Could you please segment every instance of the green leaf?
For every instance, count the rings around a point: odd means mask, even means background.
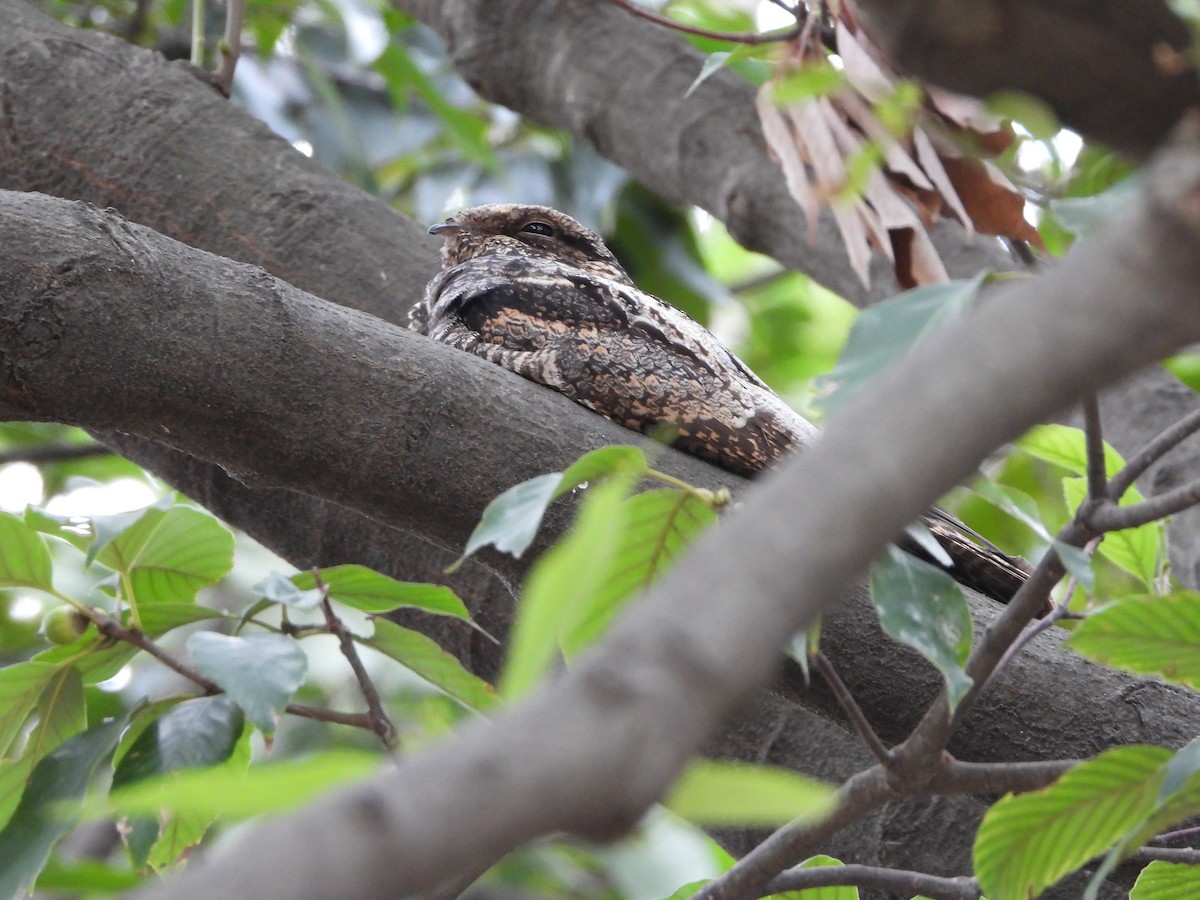
[[[1077,625],[1066,643],[1078,653],[1105,664],[1137,673],[1154,675],[1195,688],[1200,688],[1200,593],[1180,591],[1166,596],[1143,596],[1126,599],[1093,613]]]
[[[145,508],[109,515],[91,517],[89,521],[94,538],[89,548],[85,563],[90,566],[102,551],[106,549],[109,543],[135,524],[152,509],[162,513],[172,507],[176,500],[167,494]]]
[[[961,280],[921,286],[864,310],[855,320],[836,367],[823,381],[828,391],[819,402],[828,412],[839,410],[885,367],[908,352],[926,335],[962,314],[973,303],[989,273],[985,271],[970,280]]]
[[[298,588],[291,578],[277,571],[271,571],[267,577],[252,587],[254,593],[273,603],[278,603],[299,610],[306,611],[315,609],[321,602],[322,592],[315,587],[306,591]]]
[[[571,604],[588,604],[610,571],[627,514],[623,501],[632,487],[634,476],[612,478],[586,492],[574,524],[568,533],[542,556],[530,570],[509,641],[508,655],[499,683],[501,695],[511,698],[527,691],[557,657],[562,625],[569,620]]]
[[[51,557],[43,537],[20,517],[7,513],[0,513],[0,587],[32,587],[47,590],[53,590]]]
[[[834,808],[834,789],[828,785],[805,777],[785,768],[696,758],[692,760],[671,788],[663,802],[666,807],[693,823],[709,827],[772,827],[791,822],[799,824],[819,820]]]
[[[243,731],[244,721],[242,711],[230,696],[218,695],[187,700],[173,705],[147,726],[129,748],[114,771],[112,786],[116,789],[155,776],[183,769],[211,767],[228,759]]]
[[[329,590],[330,599],[350,607],[371,613],[384,613],[402,607],[419,609],[440,615],[450,615],[466,620],[470,618],[466,607],[450,588],[429,584],[401,582],[360,565],[344,565],[320,570],[320,578]],[[316,589],[316,582],[311,572],[300,572],[290,579],[297,588],[305,591]]]
[[[0,670],[0,757],[9,756],[15,738],[21,731],[28,717],[33,711],[46,687],[54,677],[57,670],[57,666],[35,661],[28,661],[8,666]]]
[[[560,482],[554,493],[555,498],[561,497],[581,486],[600,481],[604,478],[621,473],[642,475],[650,470],[645,454],[640,448],[627,445],[611,445],[587,453],[570,466],[562,473]]]
[[[124,642],[110,643],[102,639],[94,629],[90,629],[73,644],[53,646],[35,655],[34,661],[53,665],[57,667],[74,666],[82,676],[85,684],[94,684],[111,678],[140,651],[138,647]]]
[[[30,889],[49,856],[54,845],[74,827],[78,811],[97,766],[112,752],[127,722],[124,717],[94,727],[63,743],[38,763],[17,809],[0,835],[0,858],[5,862],[0,868],[0,897],[14,897]]]
[[[728,63],[732,55],[731,51],[718,51],[708,55],[698,75],[688,88],[684,95],[686,100],[701,84]]]
[[[154,777],[184,769],[213,767],[229,759],[244,728],[243,712],[228,695],[192,699],[174,705],[141,732],[117,765],[111,786],[116,789]],[[167,864],[201,838],[212,821],[211,817],[178,815],[163,808],[151,817],[140,817],[129,823],[123,831],[135,868],[145,869],[158,843],[164,848],[156,855]]]
[[[1101,886],[1110,874],[1132,851],[1169,827],[1200,812],[1200,780],[1195,777],[1200,765],[1200,739],[1193,739],[1189,744],[1171,756],[1162,770],[1162,776],[1153,811],[1134,826],[1116,843],[1093,873],[1084,894],[1084,900],[1096,900]]]
[[[412,63],[403,47],[394,40],[389,42],[373,66],[383,77],[397,109],[405,109],[409,90],[417,95],[444,124],[455,145],[466,157],[488,169],[495,171],[500,167],[488,138],[489,120],[458,108],[446,101],[441,92],[417,66]]]
[[[1022,91],[1007,90],[994,93],[987,98],[987,108],[995,114],[1019,122],[1036,140],[1047,141],[1056,136],[1062,127],[1053,110],[1040,98]]]
[[[1091,592],[1095,590],[1095,574],[1090,556],[1082,549],[1068,544],[1058,539],[1053,539],[1052,544],[1059,558],[1069,575],[1073,577],[1084,590]]]
[[[771,87],[771,99],[777,106],[789,106],[832,94],[845,84],[846,79],[843,72],[835,68],[825,59],[816,60],[790,72]]]
[[[1141,179],[1136,176],[1131,176],[1095,196],[1050,200],[1049,208],[1055,219],[1066,229],[1077,236],[1086,236],[1128,208],[1140,187]]]
[[[562,473],[550,473],[525,481],[505,491],[490,502],[485,509],[478,524],[469,538],[459,563],[489,544],[498,550],[519,558],[532,542],[537,532],[546,508],[553,499],[562,480]]]
[[[303,682],[307,671],[307,657],[296,641],[286,636],[274,634],[258,634],[245,637],[231,637],[211,632],[199,632],[189,636],[187,647],[197,667],[227,692],[238,704],[254,724],[267,735],[273,735],[278,720],[293,694]]]
[[[192,600],[199,589],[218,580],[232,569],[234,545],[233,533],[209,514],[189,507],[177,506],[165,510],[150,506],[137,521],[109,541],[96,557],[104,565],[127,576],[136,602],[140,605],[157,602],[186,602]]]
[[[992,900],[1023,900],[1036,895],[1111,846],[1153,810],[1166,763],[1172,754],[1163,748],[1144,746],[1123,746],[1107,751],[1072,768],[1049,788],[1016,796],[1008,795],[993,805],[980,825],[974,849],[975,869],[984,893]]]
[[[468,541],[462,557],[451,567],[451,571],[478,550],[488,545],[519,558],[534,540],[548,504],[580,487],[617,474],[645,474],[649,469],[644,453],[640,448],[624,445],[602,447],[586,454],[561,473],[551,473],[530,479],[506,490],[488,504]]]
[[[154,814],[165,806],[180,815],[225,816],[234,819],[285,811],[305,804],[315,797],[339,785],[365,777],[378,769],[381,760],[377,754],[337,749],[298,759],[255,765],[244,771],[223,767],[213,770],[185,770],[149,779],[112,791],[109,800],[118,812],[131,815]]]
[[[1158,570],[1159,555],[1163,542],[1163,529],[1159,523],[1152,522],[1138,527],[1107,533],[1097,549],[1097,553],[1138,578],[1149,588],[1153,589]],[[1081,477],[1062,479],[1063,491],[1069,510],[1076,510],[1085,501],[1087,494],[1086,478]],[[1135,501],[1129,492],[1122,500],[1122,506]]]
[[[988,480],[979,479],[971,486],[970,490],[1018,521],[1025,525],[1044,541],[1050,542],[1052,538],[1043,522],[1035,501],[1026,493],[1009,485],[1000,485]]]
[[[951,711],[973,683],[963,667],[970,652],[973,635],[970,613],[963,592],[948,574],[890,545],[887,554],[874,564],[871,571],[870,590],[884,629],[894,639],[915,649],[936,666],[945,679]]]
[[[85,729],[87,716],[83,682],[79,671],[73,667],[64,667],[57,670],[44,689],[37,706],[38,724],[30,735],[24,753],[39,759],[67,740]]]
[[[1193,351],[1186,351],[1162,361],[1162,366],[1178,379],[1194,391],[1200,391],[1200,354]]]
[[[564,609],[560,646],[568,658],[598,638],[606,629],[626,601],[657,579],[699,533],[716,521],[716,514],[710,506],[694,493],[671,488],[641,492],[625,500],[625,525],[620,534],[616,552],[600,583],[594,589],[584,590]]]
[[[704,886],[711,883],[712,879],[701,879],[681,886],[670,895],[662,900],[689,900]]]
[[[93,539],[90,527],[80,525],[78,517],[54,514],[34,506],[28,506],[24,512],[23,519],[29,527],[40,533],[49,535],[65,541],[81,551],[86,551]]]
[[[934,536],[930,529],[922,521],[916,521],[905,527],[905,533],[927,554],[932,558],[933,562],[942,567],[953,567],[953,560],[949,554]]]
[[[155,637],[183,625],[220,618],[224,618],[224,614],[213,608],[190,603],[168,603],[148,604],[140,610],[141,629],[149,636]]]
[[[93,896],[99,893],[118,893],[132,890],[141,884],[143,878],[126,868],[120,868],[88,860],[67,862],[51,859],[38,877],[37,884],[40,892]]]
[[[418,632],[405,628],[384,618],[375,618],[375,634],[363,643],[397,661],[436,687],[473,710],[483,711],[495,706],[498,697],[492,686],[464,668],[456,658],[442,649],[437,642]]]
[[[1141,871],[1129,895],[1129,900],[1189,900],[1200,895],[1200,867],[1187,864],[1153,861]]]
[[[1076,475],[1087,476],[1087,457],[1085,436],[1080,429],[1057,424],[1036,426],[1015,442],[1019,448],[1039,459],[1066,469]],[[1106,442],[1104,446],[1106,474],[1110,478],[1125,465],[1121,455]],[[1139,501],[1142,495],[1134,493],[1137,488],[1131,488],[1131,492]]]
[[[40,761],[30,756],[23,756],[17,759],[0,759],[0,829],[6,826],[19,804],[34,767]]]

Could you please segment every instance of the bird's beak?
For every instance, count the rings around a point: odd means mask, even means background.
[[[466,227],[451,218],[442,223],[435,224],[429,227],[428,233],[436,235],[461,232]]]

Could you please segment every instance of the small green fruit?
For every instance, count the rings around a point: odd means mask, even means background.
[[[41,624],[41,633],[50,642],[63,645],[72,643],[83,635],[90,623],[86,616],[73,607],[63,605],[53,608],[44,617]]]

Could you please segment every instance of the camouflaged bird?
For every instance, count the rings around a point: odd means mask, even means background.
[[[639,290],[598,235],[564,213],[542,206],[499,204],[470,208],[428,230],[443,237],[442,271],[429,282],[423,300],[410,312],[410,328],[553,389],[621,425],[643,433],[670,429],[675,447],[741,475],[752,477],[784,456],[816,441],[818,429],[794,411],[701,325],[663,300]],[[960,522],[935,509],[924,520],[955,563],[949,573],[964,584],[1006,600],[1027,577],[1018,560],[965,539]],[[908,546],[927,560],[930,554]]]

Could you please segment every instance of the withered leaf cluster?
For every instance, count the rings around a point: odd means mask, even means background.
[[[1011,128],[976,99],[925,86],[923,105],[901,133],[882,119],[878,111],[896,96],[901,77],[858,25],[849,6],[842,3],[832,27],[832,47],[823,44],[813,26],[788,43],[774,79],[763,86],[758,95],[758,111],[767,143],[782,167],[789,192],[805,212],[810,236],[815,233],[819,209],[828,206],[842,235],[853,269],[867,286],[872,251],[880,253],[892,262],[898,282],[905,288],[947,279],[947,272],[926,230],[945,215],[961,222],[967,240],[977,232],[1041,245],[1038,233],[1023,216],[1024,198],[992,164],[960,149],[964,144],[986,153],[1003,151],[1014,139]],[[786,78],[808,65],[826,65],[829,52],[839,58],[843,77],[835,90],[782,104],[776,94]]]

